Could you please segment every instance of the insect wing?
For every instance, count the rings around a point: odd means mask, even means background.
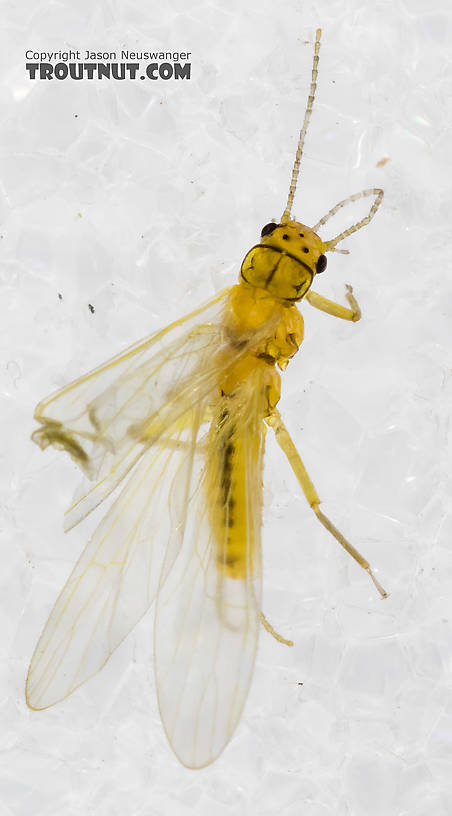
[[[189,497],[193,496],[202,472],[194,473],[195,449],[199,454],[196,466],[202,470],[202,430],[208,410],[218,397],[221,350],[227,343],[223,329],[224,295],[203,309],[203,322],[192,323],[190,318],[178,343],[165,343],[162,350],[140,364],[140,356],[130,364],[129,352],[116,359],[120,372],[109,389],[100,389],[96,376],[87,375],[47,402],[55,415],[62,415],[72,388],[75,396],[71,403],[80,408],[63,427],[69,432],[89,420],[90,408],[81,408],[87,387],[98,389],[90,404],[106,414],[110,410],[109,394],[112,389],[120,394],[118,416],[112,414],[110,425],[105,418],[103,433],[93,440],[94,448],[106,447],[113,439],[111,430],[121,413],[129,435],[128,444],[112,455],[111,468],[71,509],[69,516],[72,525],[85,516],[125,479],[125,485],[102,520],[68,580],[53,609],[33,655],[27,682],[27,699],[31,708],[45,708],[64,698],[101,668],[113,651],[151,605],[160,579],[164,559],[167,573],[183,541]],[[140,407],[141,391],[137,374],[147,377],[147,388],[152,391],[151,372],[157,389],[159,379],[167,377],[167,364],[174,370],[176,363],[179,377],[175,386],[161,387],[154,412],[143,416],[139,443],[130,430],[130,413],[134,408],[134,399]],[[102,379],[112,362],[96,370]],[[49,421],[50,409],[42,418],[43,433]],[[123,387],[132,392],[129,402],[121,395]],[[247,353],[247,343],[236,354]],[[124,369],[124,357],[129,365]]]
[[[191,498],[181,551],[177,559],[170,554],[164,564],[156,609],[155,632],[155,669],[160,713],[170,744],[181,762],[191,768],[203,767],[216,759],[231,738],[246,700],[254,667],[260,623],[261,599],[261,547],[262,469],[265,429],[251,399],[245,407],[248,419],[241,436],[244,481],[243,539],[240,543],[241,565],[238,576],[232,577],[228,567],[231,550],[228,524],[221,529],[213,521],[213,508],[217,504],[220,516],[227,512],[222,478],[209,478],[209,468],[218,453],[215,426],[209,434],[204,460],[207,464],[196,492]]]
[[[215,363],[211,355],[212,348],[222,348],[222,318],[228,289],[205,305],[161,331],[137,343],[40,403],[36,408],[35,417],[41,425],[33,434],[33,440],[44,449],[50,444],[68,451],[90,480],[101,481],[113,471],[117,481],[117,474],[122,473],[122,479],[145,449],[198,399],[212,387],[212,376]],[[207,348],[209,352],[200,367],[200,361]]]
[[[70,511],[70,524],[77,523],[125,479],[125,484],[76,565],[54,607],[33,655],[27,681],[27,700],[31,708],[45,708],[66,697],[102,667],[111,654],[150,606],[159,587],[159,608],[156,628],[157,676],[162,719],[175,752],[184,764],[197,768],[212,761],[230,740],[246,698],[254,664],[260,617],[260,550],[261,466],[263,447],[263,416],[250,402],[251,393],[263,394],[262,383],[249,384],[250,390],[240,412],[255,421],[241,435],[254,441],[244,444],[247,504],[243,548],[253,541],[252,554],[241,577],[232,579],[218,569],[218,561],[227,562],[227,543],[213,528],[206,508],[222,503],[213,486],[205,484],[206,445],[215,451],[215,444],[202,438],[206,418],[219,399],[222,359],[230,359],[231,349],[225,317],[227,291],[203,308],[95,370],[39,405],[36,414],[42,426],[34,437],[45,448],[49,443],[67,449],[90,476],[97,473],[99,480]],[[235,358],[259,348],[271,325],[265,325],[234,349]],[[84,452],[83,462],[72,442]]]
[[[35,650],[27,677],[27,702],[31,708],[39,709],[49,707],[67,696],[101,668],[114,650],[145,613],[152,603],[159,584],[163,560],[167,551],[177,555],[182,540],[193,469],[194,452],[199,443],[201,409],[198,407],[171,432],[171,445],[158,445],[145,453],[119,495],[97,528],[59,596]],[[171,513],[168,513],[168,494],[172,494]]]

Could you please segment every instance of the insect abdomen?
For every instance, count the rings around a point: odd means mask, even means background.
[[[211,427],[207,468],[207,484],[211,527],[215,537],[216,559],[218,567],[228,578],[241,579],[253,573],[255,548],[261,522],[261,502],[262,462],[264,431],[262,417],[255,417],[255,421],[248,422],[244,416],[240,396],[221,396],[217,416]]]
[[[241,578],[246,576],[247,539],[246,477],[243,442],[232,422],[226,422],[227,429],[221,444],[219,461],[221,492],[220,514],[221,534],[219,540],[218,563],[228,576],[234,578]]]

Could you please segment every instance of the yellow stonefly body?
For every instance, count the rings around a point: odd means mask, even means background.
[[[209,474],[208,489],[210,497],[215,496],[215,485],[221,486],[212,513],[212,523],[217,531],[217,537],[221,542],[227,529],[227,543],[224,562],[222,548],[218,561],[231,578],[243,578],[246,574],[247,562],[253,559],[254,544],[246,535],[247,499],[246,482],[247,454],[258,460],[263,421],[271,417],[280,398],[280,377],[277,368],[284,370],[302,342],[304,334],[303,318],[294,303],[305,297],[314,278],[319,258],[323,257],[323,242],[311,229],[295,221],[283,225],[269,224],[260,242],[249,251],[242,264],[240,283],[229,291],[225,313],[225,327],[231,343],[219,362],[219,391],[221,395],[212,427],[209,449],[215,453],[208,461]],[[237,349],[252,333],[270,324],[271,330],[258,346],[243,356],[237,357]],[[249,427],[250,407],[253,420],[257,427]],[[262,463],[257,474],[262,479]]]
[[[110,505],[60,593],[35,649],[27,677],[26,698],[31,709],[43,709],[63,699],[96,673],[155,601],[155,673],[159,707],[167,738],[180,761],[189,768],[202,768],[222,753],[237,725],[248,694],[262,624],[280,643],[292,644],[276,633],[262,612],[261,585],[262,474],[266,432],[270,427],[296,476],[310,507],[324,527],[370,576],[382,597],[386,596],[366,560],[320,510],[320,499],[278,410],[281,384],[280,375],[303,342],[304,326],[297,304],[303,300],[332,316],[356,323],[362,315],[350,285],[346,287],[346,305],[336,303],[312,291],[313,279],[327,267],[326,255],[342,240],[370,222],[382,201],[383,191],[374,187],[348,197],[329,210],[312,229],[294,219],[291,214],[306,133],[315,95],[321,31],[316,32],[310,92],[299,138],[286,207],[279,222],[268,223],[242,262],[239,283],[165,329],[141,341],[38,404],[34,417],[40,423],[32,438],[43,449],[50,445],[68,452],[90,482],[66,513],[66,529],[70,529],[110,497]],[[344,205],[372,195],[374,200],[366,216],[333,238],[324,241],[317,233]]]

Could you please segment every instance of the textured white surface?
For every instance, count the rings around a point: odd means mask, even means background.
[[[449,420],[451,401],[450,173],[451,11],[447,0],[275,2],[183,2],[65,2],[3,4],[1,57],[0,178],[2,316],[0,373],[2,400],[0,723],[0,816],[63,815],[283,814],[287,816],[447,816],[452,806],[451,594],[452,586]],[[254,681],[242,721],[230,746],[215,765],[197,773],[181,768],[168,748],[158,717],[152,667],[152,616],[150,612],[98,676],[66,702],[46,712],[29,712],[22,697],[26,667],[43,623],[92,526],[90,521],[64,538],[61,518],[80,477],[72,463],[57,452],[42,453],[28,440],[36,401],[129,343],[184,313],[236,278],[240,262],[266,222],[281,215],[309,82],[314,31],[323,28],[318,94],[308,138],[294,214],[309,225],[345,195],[370,186],[383,186],[387,196],[373,224],[344,243],[351,255],[333,255],[315,289],[343,303],[344,282],[353,284],[364,318],[352,326],[305,307],[306,341],[284,376],[281,408],[330,516],[371,561],[391,597],[382,603],[366,575],[338,549],[312,516],[275,444],[268,444],[264,549],[264,610],[276,628],[296,643],[291,651],[262,634]],[[65,48],[190,50],[193,64],[191,82],[32,82],[25,76],[23,51]]]

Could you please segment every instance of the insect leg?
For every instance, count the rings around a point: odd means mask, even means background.
[[[368,562],[319,509],[320,499],[308,474],[301,458],[286,428],[278,411],[275,409],[266,419],[267,424],[272,428],[275,434],[276,440],[286,456],[310,506],[323,526],[370,576],[381,596],[385,598],[387,594],[374,575]]]
[[[353,294],[353,290],[351,286],[346,284],[346,298],[351,308],[336,303],[310,290],[306,295],[306,300],[314,307],[336,317],[346,320],[357,322],[361,317],[361,311],[358,302]]]
[[[279,642],[285,645],[290,646],[294,645],[293,641],[286,639],[278,633],[270,623],[262,611],[261,611],[260,615],[262,624],[266,630],[270,634]]]

